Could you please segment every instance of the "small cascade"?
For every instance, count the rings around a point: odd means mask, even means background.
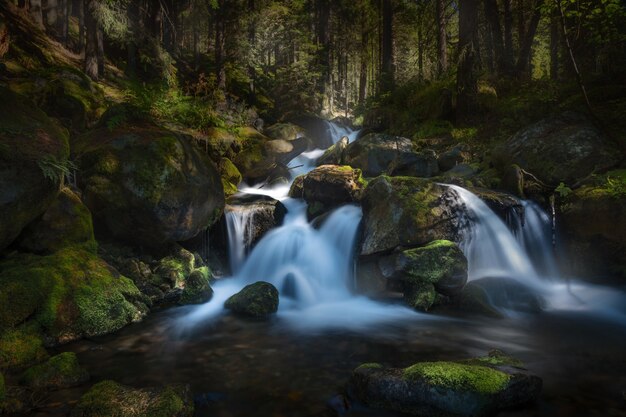
[[[231,273],[238,273],[245,259],[247,252],[252,240],[252,234],[254,218],[254,210],[239,210],[235,208],[225,212],[225,217],[227,226],[230,263]]]
[[[348,137],[349,144],[350,143],[354,142],[358,136],[359,130],[353,130],[350,128],[330,121],[326,121],[327,125],[327,130],[332,140],[332,143],[335,144],[343,137]]]

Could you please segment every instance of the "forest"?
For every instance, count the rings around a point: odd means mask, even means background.
[[[0,415],[50,417],[279,417],[626,416],[626,1],[615,0],[0,0]]]

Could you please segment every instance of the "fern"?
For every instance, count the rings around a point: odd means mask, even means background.
[[[72,161],[68,160],[60,161],[55,156],[49,155],[37,161],[37,163],[43,174],[45,178],[53,182],[58,183],[62,182],[63,178],[67,175],[72,171],[77,169],[76,165]]]

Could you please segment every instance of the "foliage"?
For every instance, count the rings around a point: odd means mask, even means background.
[[[560,197],[564,198],[571,194],[572,193],[572,189],[567,186],[562,182],[556,187],[555,191],[558,195],[559,194]]]
[[[64,178],[69,175],[77,169],[77,167],[71,160],[59,160],[53,154],[49,154],[38,160],[37,163],[45,178],[55,183],[61,183]]]

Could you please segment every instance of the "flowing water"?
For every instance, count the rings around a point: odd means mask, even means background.
[[[626,299],[621,291],[560,278],[553,254],[551,218],[532,202],[522,202],[523,215],[512,213],[506,224],[471,192],[453,185],[468,221],[459,244],[468,259],[470,281],[488,277],[512,277],[547,298],[546,312],[536,315],[515,315],[499,320],[419,314],[391,300],[379,303],[353,294],[355,238],[362,214],[359,207],[348,205],[336,210],[317,228],[307,221],[305,202],[287,198],[288,184],[277,188],[241,187],[241,193],[269,195],[282,201],[288,211],[282,225],[269,232],[250,251],[250,225],[255,215],[227,212],[233,277],[217,281],[213,300],[201,306],[174,308],[151,314],[144,322],[126,328],[116,334],[75,343],[64,348],[76,352],[95,380],[111,379],[133,386],[156,386],[174,383],[190,384],[195,396],[197,417],[258,416],[312,417],[337,415],[329,410],[343,404],[336,395],[341,394],[353,368],[364,362],[379,362],[389,366],[407,366],[417,361],[452,360],[481,355],[496,347],[518,357],[545,381],[541,400],[526,410],[501,413],[505,416],[626,416]],[[277,316],[267,321],[246,321],[223,312],[223,301],[246,285],[259,280],[270,281],[282,292]],[[74,401],[87,387],[55,392],[35,415],[48,416],[65,415],[68,402]],[[323,150],[312,150],[301,155],[289,164],[294,176],[310,171]],[[352,403],[345,416],[398,416],[394,414],[368,410]],[[329,132],[333,132],[333,143],[345,135],[355,140],[357,133],[329,122]]]

